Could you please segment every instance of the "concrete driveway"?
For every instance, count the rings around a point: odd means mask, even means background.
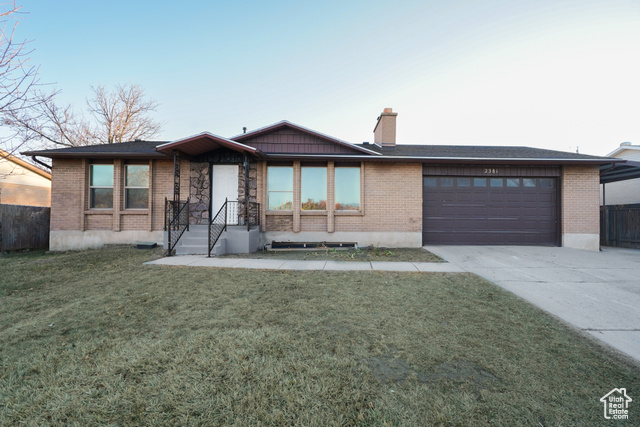
[[[554,247],[494,246],[425,246],[429,251],[465,270],[481,276],[578,328],[640,362],[640,250],[609,248],[596,252]]]

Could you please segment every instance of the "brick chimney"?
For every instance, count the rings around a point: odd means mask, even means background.
[[[377,123],[374,129],[374,143],[375,143],[384,147],[395,147],[396,143],[396,118],[398,113],[394,113],[391,108],[385,108],[381,114],[377,119]]]

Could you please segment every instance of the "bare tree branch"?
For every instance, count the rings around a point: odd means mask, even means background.
[[[88,120],[82,113],[77,113],[70,105],[62,106],[56,102],[59,91],[50,92],[36,91],[33,97],[36,101],[28,109],[10,110],[5,112],[1,123],[14,131],[15,138],[22,144],[69,147],[130,141],[154,137],[159,132],[161,125],[146,115],[158,106],[155,101],[145,99],[143,90],[137,85],[119,85],[115,91],[109,92],[103,86],[91,87],[94,96],[87,102],[88,110],[93,121]]]
[[[97,136],[101,141],[108,143],[130,141],[149,138],[156,136],[162,125],[148,117],[148,113],[156,110],[158,104],[153,100],[149,100],[145,98],[144,90],[138,84],[129,84],[127,85],[118,85],[114,92],[107,92],[103,86],[91,87],[94,97],[86,102],[90,111],[99,124]]]
[[[14,39],[16,27],[18,23],[16,18],[22,6],[17,6],[14,1],[0,5],[1,10],[0,15],[0,114],[18,114],[23,111],[29,110],[40,101],[33,97],[33,92],[38,83],[37,75],[38,67],[29,64],[29,56],[33,51],[27,49],[28,41],[16,42]],[[14,133],[6,134],[0,139],[0,143],[7,152],[14,152],[24,141],[16,139],[15,128]],[[5,124],[3,119],[1,125]],[[11,23],[12,19],[16,22]]]

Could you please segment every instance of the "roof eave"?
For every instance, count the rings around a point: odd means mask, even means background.
[[[43,151],[28,151],[20,153],[23,155],[47,157],[52,159],[57,158],[107,158],[138,159],[142,158],[149,159],[164,159],[168,157],[167,155],[159,152],[131,153],[132,152],[96,152],[92,153],[88,152],[80,153],[59,153]]]
[[[288,160],[306,159],[325,160],[352,160],[402,162],[440,163],[476,164],[481,163],[485,164],[489,163],[494,164],[542,164],[555,165],[570,164],[601,165],[611,163],[622,163],[626,160],[616,160],[600,158],[592,159],[573,159],[551,158],[490,158],[468,157],[441,157],[419,156],[389,156],[381,155],[377,156],[349,155],[318,155],[275,153],[266,153],[267,159]]]

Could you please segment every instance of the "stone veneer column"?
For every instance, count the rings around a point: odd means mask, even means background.
[[[203,162],[199,163],[193,162],[190,165],[190,194],[189,223],[197,225],[202,224],[207,224],[209,219],[210,191],[210,164]]]

